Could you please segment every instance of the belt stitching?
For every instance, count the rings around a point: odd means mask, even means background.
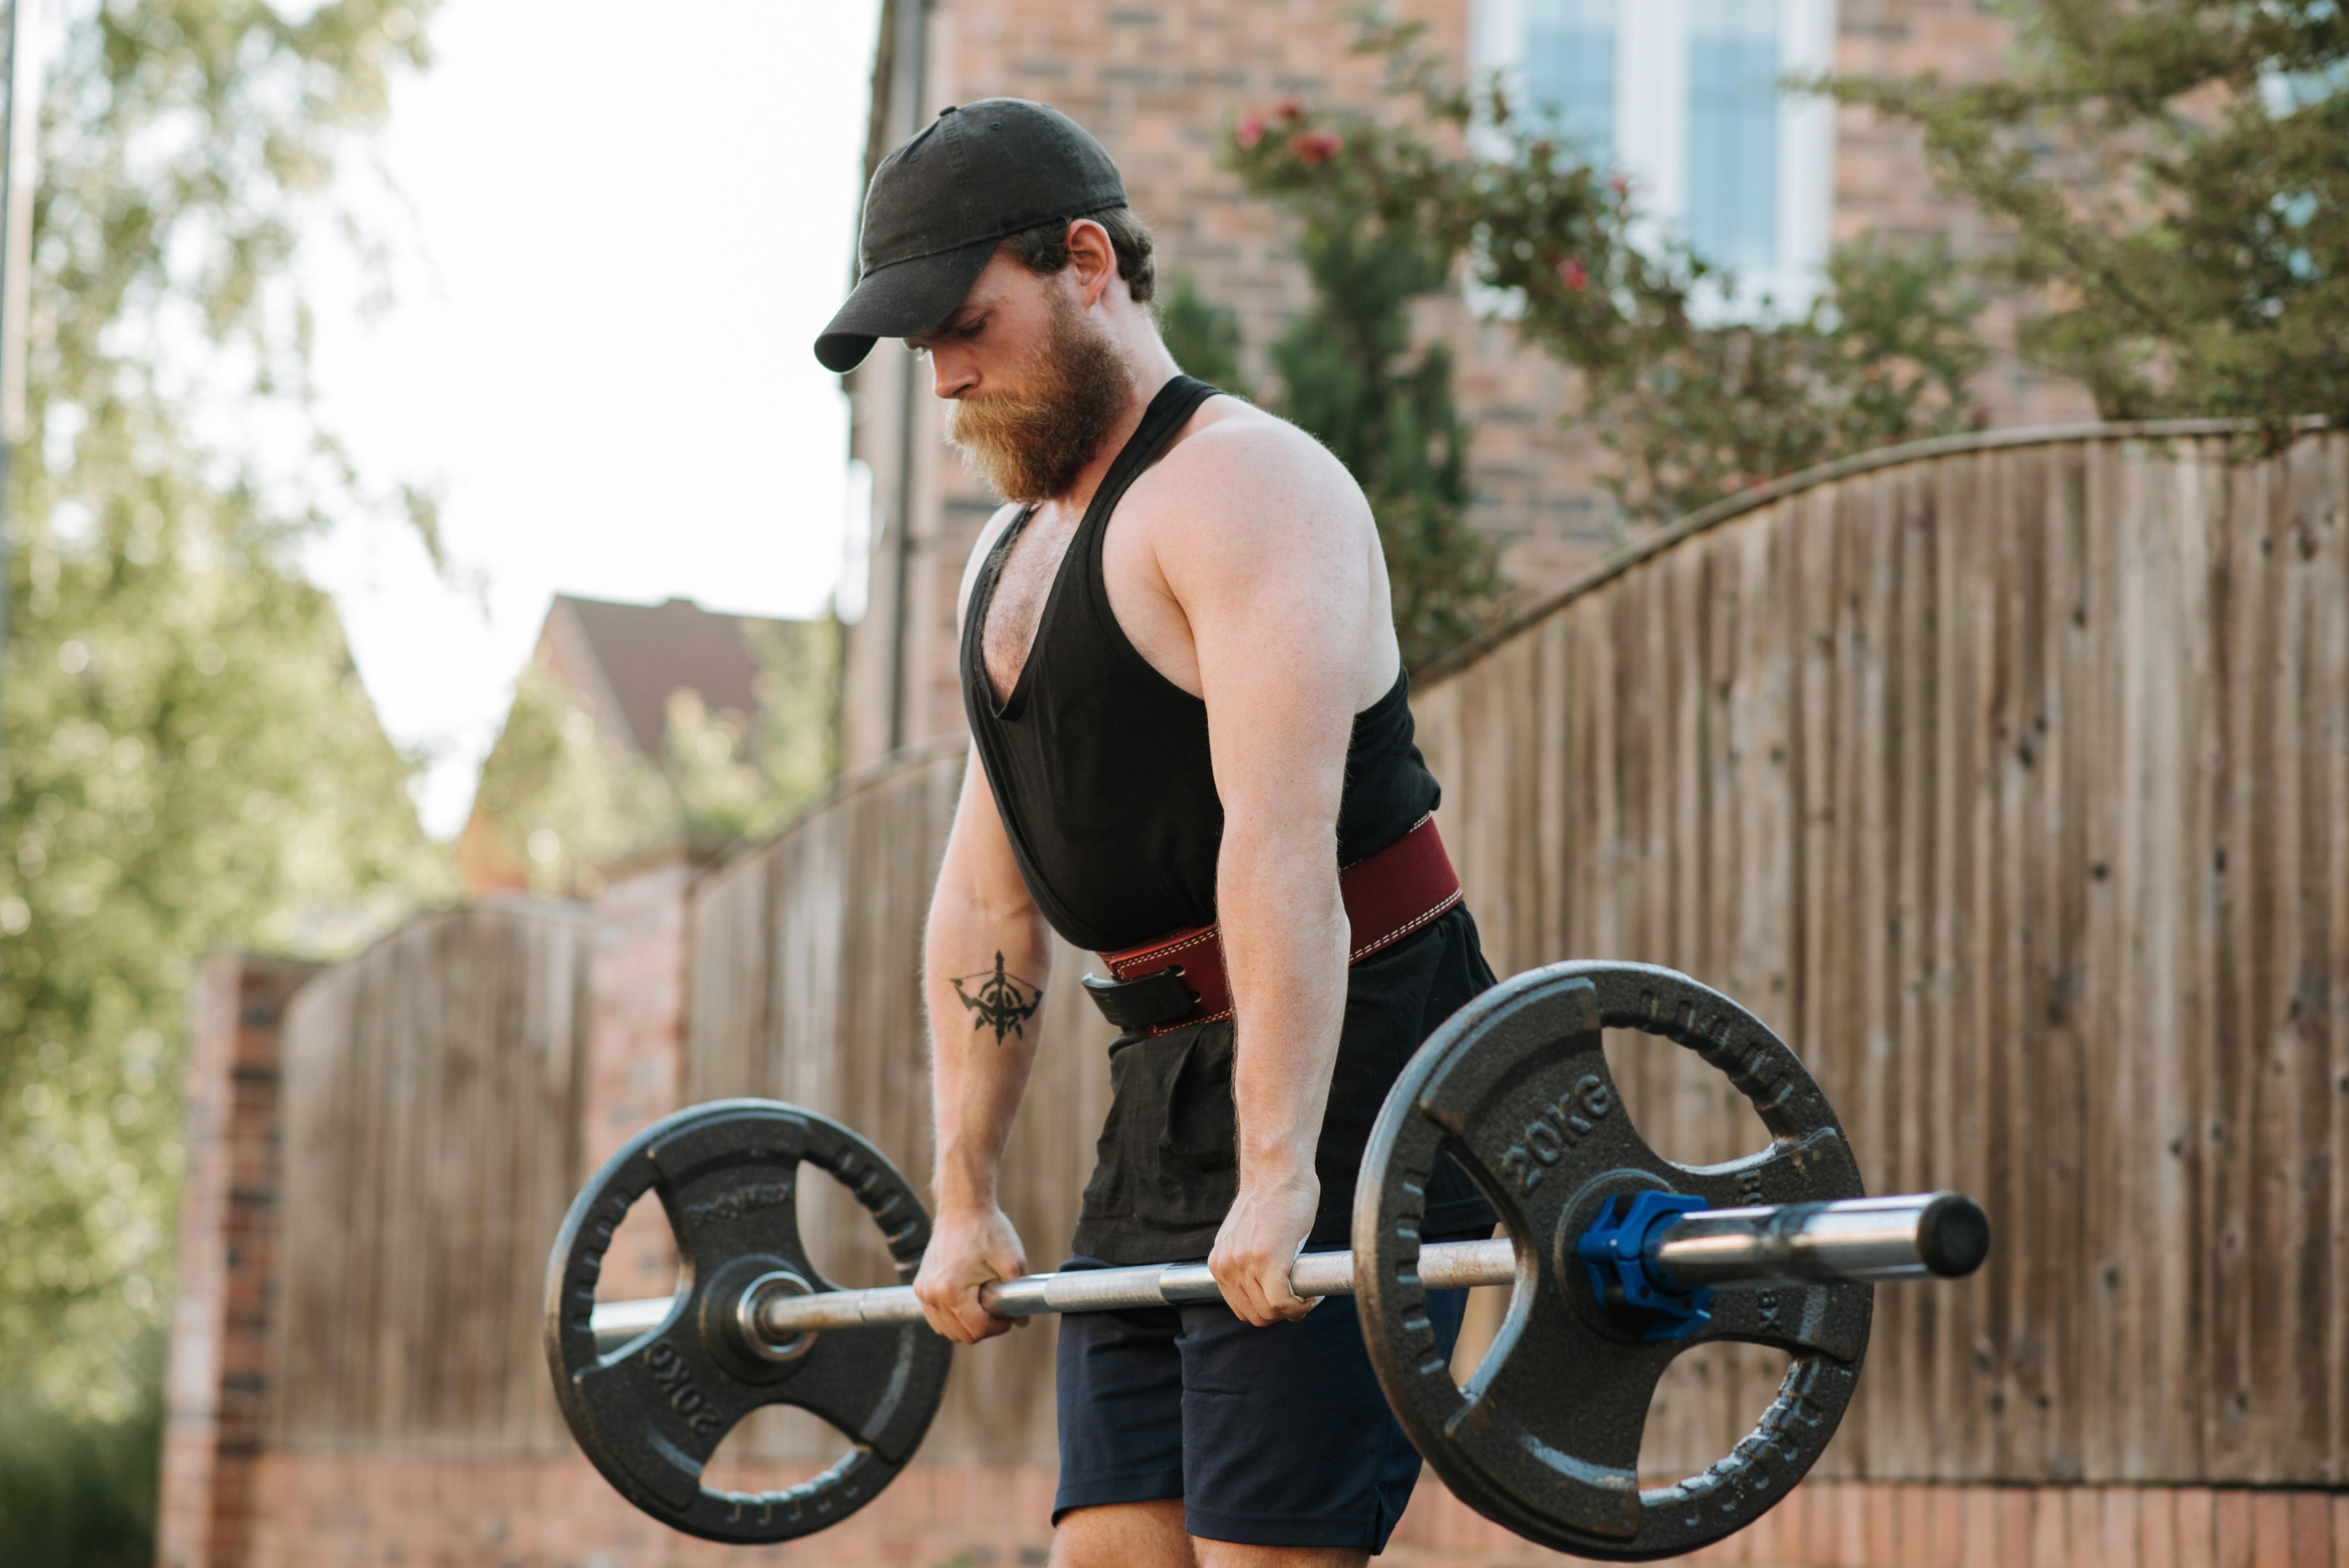
[[[1403,937],[1444,914],[1461,900],[1464,894],[1464,888],[1456,888],[1448,897],[1433,908],[1416,917],[1393,931],[1363,945],[1350,955],[1350,964]]]
[[[1188,949],[1216,939],[1216,932],[1211,927],[1179,942],[1133,955],[1112,964],[1113,972],[1121,969],[1128,969],[1173,956]]]
[[[1236,1015],[1236,1006],[1207,1016],[1195,1018],[1186,1017],[1168,1023],[1151,1026],[1143,1031],[1146,1037],[1155,1037],[1179,1030],[1231,1019]]]

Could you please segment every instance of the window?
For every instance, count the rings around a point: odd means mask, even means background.
[[[1617,0],[1526,0],[1524,68],[1526,102],[1540,105],[1563,135],[1583,150],[1594,163],[1610,163],[1613,158]]]
[[[1550,121],[1596,162],[1632,176],[1642,210],[1738,280],[1735,311],[1755,308],[1765,295],[1780,308],[1800,308],[1816,288],[1828,241],[1833,119],[1825,101],[1780,92],[1781,78],[1826,70],[1831,65],[1833,0],[1473,0],[1472,57],[1478,78],[1498,71],[1516,102]]]
[[[1743,275],[1775,270],[1778,256],[1776,215],[1779,52],[1778,0],[1688,0],[1688,137],[1686,230],[1695,251]]]

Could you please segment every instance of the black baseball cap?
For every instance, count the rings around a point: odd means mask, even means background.
[[[1122,179],[1105,151],[1088,132],[1057,109],[1028,100],[1000,97],[947,109],[889,155],[873,178],[863,210],[858,284],[814,345],[815,356],[827,369],[843,373],[862,362],[877,337],[917,337],[936,327],[957,308],[1003,237],[1057,220],[1072,219],[1127,204]]]

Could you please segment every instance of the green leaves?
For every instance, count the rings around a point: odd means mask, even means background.
[[[2029,291],[2039,306],[2023,322],[2019,343],[2030,359],[2083,381],[2108,419],[2199,415],[2251,419],[2273,442],[2302,415],[2349,415],[2349,16],[2334,0],[2044,0],[2030,13],[2017,75],[1990,86],[1951,86],[1930,76],[1905,81],[1858,79],[1835,84],[1840,98],[1921,130],[1939,182],[2005,223],[2014,248],[1990,266],[1991,276]]]
[[[1236,123],[1225,156],[1250,190],[1274,200],[1302,220],[1301,253],[1324,297],[1347,303],[1318,316],[1293,354],[1299,367],[1380,363],[1402,348],[1402,300],[1445,287],[1464,275],[1534,343],[1581,374],[1578,410],[1620,462],[1607,482],[1630,518],[1660,524],[1797,469],[1869,448],[1967,427],[1974,417],[1962,388],[1985,356],[1971,325],[1980,303],[1960,286],[1955,263],[1938,247],[1905,255],[1864,244],[1837,253],[1821,295],[1796,312],[1763,306],[1743,320],[1721,306],[1734,280],[1685,246],[1653,235],[1629,182],[1594,169],[1539,123],[1519,117],[1497,88],[1479,93],[1451,85],[1416,51],[1416,29],[1371,27],[1361,47],[1387,61],[1388,100],[1376,114],[1284,104]],[[1350,426],[1319,427],[1319,411],[1291,414],[1345,454]]]
[[[0,1400],[0,1563],[14,1568],[67,1563],[74,1568],[146,1568],[156,1560],[153,1533],[163,1432],[160,1333],[142,1340],[138,1355],[143,1373],[141,1397],[121,1415],[102,1418],[78,1412],[61,1415],[19,1398]]]
[[[193,961],[214,947],[248,946],[328,956],[347,950],[416,901],[453,891],[444,855],[423,838],[406,792],[414,764],[387,742],[353,671],[330,601],[302,579],[292,551],[317,521],[376,509],[331,461],[289,469],[236,443],[260,418],[296,431],[295,451],[332,451],[307,410],[305,315],[289,265],[345,147],[380,119],[389,67],[423,59],[419,9],[344,0],[292,18],[255,0],[172,0],[78,13],[47,88],[35,232],[28,439],[15,455],[5,515],[10,543],[0,787],[0,1364],[9,1369],[0,1403],[81,1413],[102,1424],[137,1410],[153,1369],[133,1354],[169,1302],[181,1134],[180,1063]]]
[[[1189,276],[1177,276],[1163,290],[1154,306],[1164,342],[1177,364],[1188,374],[1237,396],[1251,397],[1240,359],[1242,342],[1237,314],[1205,299]]]
[[[1595,417],[1605,442],[1625,460],[1611,484],[1629,513],[1658,523],[1685,514],[1743,490],[1850,453],[1969,427],[1976,419],[1963,389],[1986,357],[1971,326],[1980,300],[1960,286],[1957,265],[1941,246],[1904,254],[1863,242],[1838,249],[1829,259],[1827,286],[1800,317],[1780,322],[1700,327],[1685,321],[1635,326],[1638,351],[1594,386]]]

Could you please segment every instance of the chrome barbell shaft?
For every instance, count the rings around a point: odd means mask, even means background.
[[[1145,1265],[1030,1275],[981,1288],[982,1303],[1000,1316],[1018,1317],[1071,1312],[1124,1310],[1217,1301],[1223,1298],[1206,1263]],[[808,1330],[921,1322],[926,1317],[911,1287],[898,1286],[795,1297],[777,1295],[762,1305],[759,1319],[761,1332],[781,1341]],[[1515,1278],[1514,1246],[1506,1239],[1433,1244],[1422,1250],[1419,1273],[1430,1289],[1508,1282]],[[1303,1254],[1291,1268],[1291,1289],[1302,1296],[1350,1295],[1354,1292],[1350,1252]]]
[[[1786,1282],[1833,1282],[1962,1276],[1981,1264],[1989,1242],[1988,1222],[1978,1204],[1959,1193],[1940,1192],[1802,1204],[1692,1211],[1680,1216],[1652,1237],[1644,1253],[1678,1288],[1750,1288]]]
[[[1988,1230],[1972,1200],[1947,1192],[1691,1212],[1670,1220],[1651,1237],[1645,1255],[1681,1288],[1733,1289],[1791,1282],[1870,1282],[1970,1272],[1980,1262]],[[1081,1311],[1127,1310],[1220,1300],[1222,1295],[1205,1263],[1191,1262],[1032,1274],[985,1286],[980,1298],[992,1311],[1009,1318]],[[800,1294],[769,1292],[748,1316],[773,1345],[822,1330],[920,1323],[926,1316],[910,1285]],[[1421,1250],[1417,1272],[1427,1289],[1512,1283],[1517,1270],[1514,1243],[1505,1239],[1430,1244]],[[598,1304],[591,1319],[596,1337],[608,1347],[659,1326],[673,1309],[671,1297]],[[1350,1252],[1301,1254],[1291,1268],[1291,1289],[1301,1297],[1350,1295],[1354,1287]]]

